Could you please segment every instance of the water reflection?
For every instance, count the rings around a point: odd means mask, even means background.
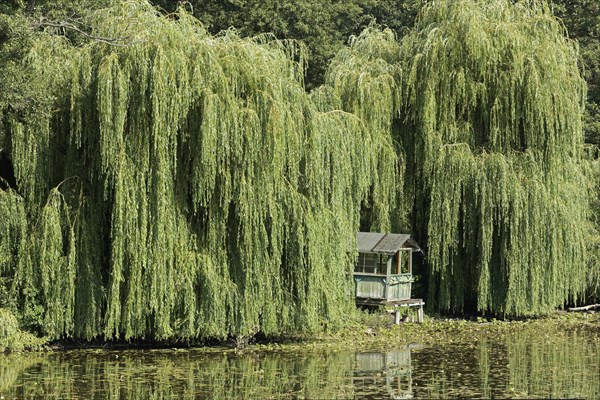
[[[432,347],[412,352],[413,372],[413,382],[415,397],[436,398],[458,397],[481,398],[600,398],[600,338],[589,334],[583,335],[576,334],[548,336],[541,332],[537,337],[516,334],[500,342],[478,341],[471,343]]]
[[[18,355],[0,356],[0,397],[26,399],[180,399],[207,398],[221,399],[272,398],[391,398],[396,399],[466,397],[473,398],[524,398],[539,397],[600,398],[600,338],[575,334],[546,337],[542,334],[538,338],[515,336],[496,342],[482,341],[431,347],[394,349],[383,351],[321,351],[299,352],[282,351],[208,352],[199,350],[109,351],[98,350],[62,352],[45,355]]]
[[[411,356],[411,349],[418,347],[416,346],[410,346],[404,349],[389,351],[375,351],[356,353],[355,360],[353,378],[354,395],[358,397],[376,397],[396,399],[413,399]]]

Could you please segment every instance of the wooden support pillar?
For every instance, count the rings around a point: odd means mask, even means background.
[[[418,309],[417,313],[418,319],[417,317],[418,323],[422,323],[424,318],[423,312],[423,308],[424,302],[421,302]]]
[[[406,301],[407,300],[394,304],[393,303],[394,310],[389,312],[393,312],[394,316],[394,323],[399,326],[401,322],[415,322],[415,315],[411,311],[411,309],[416,307],[416,322],[420,323],[424,323],[424,308],[425,302],[421,299],[413,299]],[[402,317],[402,310],[406,308],[405,312],[406,314]]]
[[[389,289],[391,272],[392,264],[392,258],[388,256],[388,258],[386,264],[386,275],[384,283],[384,297],[386,301],[389,299]]]

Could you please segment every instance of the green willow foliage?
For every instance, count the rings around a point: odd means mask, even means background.
[[[20,329],[18,319],[8,310],[0,308],[0,356],[4,356],[4,353],[16,351],[21,351],[25,349],[42,349],[46,342],[46,338],[39,338],[29,332],[25,332]],[[0,384],[0,391],[4,392],[7,387],[6,382],[5,375],[7,371],[0,368],[1,375]],[[7,378],[11,374],[6,374]]]
[[[18,188],[0,194],[3,233],[0,242],[2,289],[8,292],[8,304],[30,329],[36,327],[49,337],[187,339],[250,335],[260,330],[267,334],[328,329],[340,326],[353,308],[351,270],[355,252],[350,251],[359,222],[360,204],[374,196],[377,205],[376,218],[385,221],[394,197],[381,188],[393,187],[396,171],[381,165],[381,151],[394,165],[395,155],[388,136],[373,133],[355,116],[338,110],[333,96],[322,95],[318,104],[304,91],[303,74],[305,69],[303,48],[294,42],[278,41],[269,36],[241,40],[233,31],[216,37],[209,35],[195,19],[184,13],[164,17],[145,2],[137,1],[93,13],[87,19],[95,37],[120,39],[107,44],[96,40],[77,48],[58,38],[42,35],[24,61],[23,69],[40,73],[37,77],[54,99],[52,108],[27,119],[3,114],[3,143],[14,166]]]
[[[0,307],[8,308],[26,328],[38,330],[50,338],[192,339],[321,330],[341,326],[353,308],[351,270],[356,229],[414,231],[427,250],[429,305],[446,312],[470,308],[506,315],[540,314],[580,298],[589,284],[598,286],[597,230],[590,207],[598,164],[582,160],[581,120],[586,88],[579,71],[577,50],[543,2],[516,3],[505,0],[431,2],[423,11],[415,29],[399,43],[391,32],[369,27],[332,61],[326,85],[308,95],[304,87],[305,48],[294,41],[279,41],[268,35],[243,40],[232,31],[213,37],[185,11],[164,17],[144,1],[121,2],[117,6],[89,13],[84,22],[95,39],[76,47],[64,37],[37,32],[25,57],[14,66],[43,99],[35,113],[7,107],[0,110],[0,148],[13,163],[17,186],[0,194]]]
[[[600,149],[592,144],[585,147],[586,168],[585,172],[589,182],[588,187],[590,202],[591,213],[589,230],[587,242],[588,256],[587,260],[589,269],[589,285],[588,296],[590,302],[597,302],[600,298],[600,200]]]
[[[374,231],[391,231],[392,222],[399,218],[392,218],[392,210],[388,207],[396,205],[403,198],[402,193],[404,170],[404,161],[402,152],[397,149],[390,134],[394,118],[389,109],[397,109],[400,105],[399,91],[395,82],[401,82],[402,71],[399,65],[393,61],[400,50],[392,32],[388,30],[382,32],[370,27],[363,32],[360,37],[351,39],[350,47],[339,52],[332,62],[326,78],[340,107],[358,117],[372,137],[370,144],[380,156],[372,171],[371,194],[363,206],[364,213],[367,209],[367,225],[362,228]]]
[[[586,288],[586,232],[588,209],[586,182],[581,163],[582,119],[586,86],[581,77],[576,46],[565,38],[564,30],[543,2],[526,5],[494,0],[473,8],[473,2],[443,2],[425,9],[414,33],[402,42],[402,56],[408,72],[403,92],[407,117],[402,131],[413,130],[415,147],[408,150],[408,160],[419,160],[413,172],[421,189],[417,191],[417,204],[429,202],[427,221],[430,277],[429,286],[430,298],[442,310],[461,309],[472,294],[476,294],[477,309],[516,315],[543,312],[577,299]]]
[[[346,101],[344,108],[388,123],[382,127],[398,144],[399,160],[405,160],[404,199],[394,217],[411,221],[420,241],[428,246],[427,262],[430,306],[443,311],[463,311],[465,307],[507,315],[519,315],[543,313],[579,299],[588,287],[588,274],[598,269],[597,264],[586,267],[589,215],[587,166],[582,157],[582,119],[586,86],[581,77],[577,46],[565,38],[565,31],[544,2],[513,3],[502,0],[471,1],[432,1],[422,11],[415,28],[397,45],[388,31],[366,31],[333,61],[328,80]]]

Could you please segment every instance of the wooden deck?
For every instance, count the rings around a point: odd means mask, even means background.
[[[407,307],[411,308],[414,307],[418,307],[417,312],[417,322],[422,324],[423,320],[423,307],[426,303],[421,299],[413,299],[397,300],[389,301],[378,299],[362,298],[356,297],[356,305],[369,306],[393,306],[395,315],[395,323],[398,324],[401,322],[400,316],[402,308]]]

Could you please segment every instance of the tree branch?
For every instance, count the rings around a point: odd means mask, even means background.
[[[572,312],[579,311],[586,311],[598,308],[600,309],[600,304],[594,304],[590,305],[581,307],[573,307],[568,309],[568,311]]]
[[[104,43],[115,46],[126,46],[130,45],[134,43],[133,41],[125,42],[130,38],[110,38],[92,35],[79,28],[78,26],[71,22],[65,21],[58,22],[58,23],[49,21],[42,17],[38,22],[33,25],[36,28],[42,27],[46,27],[59,28],[76,32],[80,34],[86,38],[91,40]]]

